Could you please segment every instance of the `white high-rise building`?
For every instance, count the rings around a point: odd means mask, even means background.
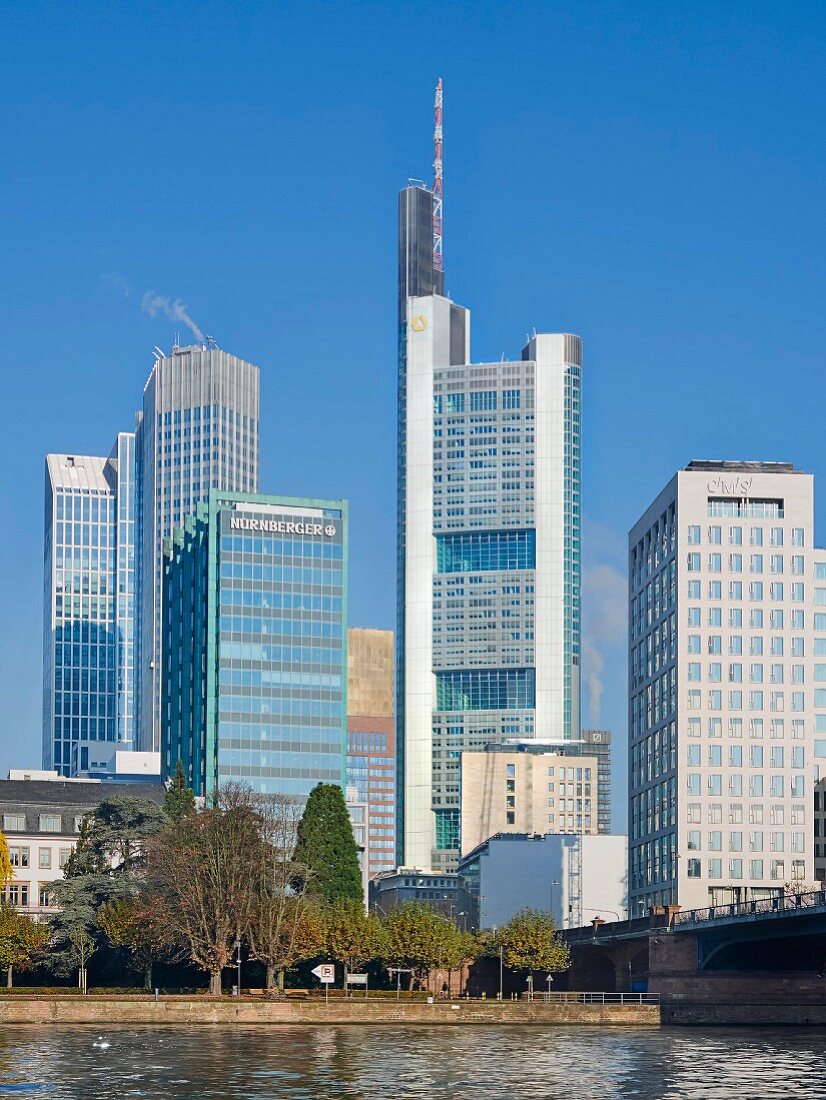
[[[398,860],[405,865],[445,870],[455,868],[459,847],[459,765],[461,752],[514,738],[568,739],[580,736],[580,437],[581,339],[569,334],[534,334],[517,360],[474,364],[470,358],[470,313],[441,293],[443,274],[430,262],[432,193],[412,184],[400,196],[399,395],[399,563],[397,666]]]
[[[650,905],[673,903],[689,909],[775,895],[792,883],[796,889],[814,880],[813,793],[817,754],[826,757],[826,553],[813,549],[813,478],[785,463],[695,461],[673,478],[642,516],[629,535],[629,889],[631,916],[643,915]]]
[[[169,356],[158,358],[147,382],[136,434],[138,539],[137,684],[138,749],[160,751],[160,642],[162,630],[162,545],[195,509],[198,503],[209,499],[209,489],[254,493],[258,490],[259,368],[214,346],[175,347]]]

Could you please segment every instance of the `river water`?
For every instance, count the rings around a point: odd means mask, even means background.
[[[735,1098],[739,1100],[826,1096],[826,1036],[822,1031],[785,1029],[661,1029],[523,1026],[400,1027],[394,1026],[277,1026],[100,1028],[61,1026],[5,1026],[0,1033],[0,1094],[84,1100],[168,1097],[177,1100],[276,1098],[280,1100],[373,1100],[457,1100],[493,1096],[508,1100],[627,1098]]]

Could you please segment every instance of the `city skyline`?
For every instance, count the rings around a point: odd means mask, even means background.
[[[624,597],[624,534],[673,469],[696,457],[787,459],[819,475],[815,412],[774,381],[779,333],[803,386],[818,384],[820,322],[814,307],[811,251],[823,221],[801,176],[784,170],[794,160],[816,175],[817,155],[803,149],[806,124],[815,108],[788,75],[773,94],[801,101],[796,128],[766,142],[738,110],[763,104],[767,93],[747,84],[700,141],[691,109],[667,120],[653,108],[654,77],[632,85],[643,105],[644,123],[630,135],[655,139],[634,150],[635,165],[619,162],[610,181],[599,175],[596,160],[614,147],[605,116],[609,78],[600,74],[580,104],[564,93],[559,113],[533,82],[518,91],[529,113],[512,116],[516,93],[496,84],[486,92],[456,54],[400,71],[391,81],[404,95],[399,106],[371,107],[382,142],[364,153],[378,170],[367,177],[365,206],[382,230],[365,236],[361,213],[347,232],[338,227],[322,243],[298,238],[278,182],[265,260],[277,274],[289,258],[290,308],[285,307],[283,273],[261,282],[265,261],[240,210],[241,235],[199,234],[197,222],[184,216],[158,271],[159,239],[128,188],[121,205],[125,244],[112,248],[112,217],[101,204],[123,165],[92,196],[102,221],[81,250],[71,236],[81,214],[74,193],[47,222],[51,246],[75,253],[68,261],[77,290],[61,301],[63,284],[40,267],[37,247],[21,265],[9,298],[8,351],[20,400],[4,441],[6,463],[14,455],[15,484],[3,492],[7,512],[5,602],[20,630],[4,649],[2,690],[9,704],[8,728],[0,733],[3,766],[36,760],[39,711],[40,465],[45,452],[106,454],[114,429],[128,429],[153,342],[169,346],[174,326],[141,314],[137,302],[149,287],[183,295],[199,323],[219,328],[220,343],[270,371],[271,390],[261,416],[273,425],[262,456],[261,483],[271,490],[349,497],[353,503],[352,624],[393,627],[392,478],[393,391],[392,272],[392,197],[414,159],[426,176],[429,126],[421,111],[439,71],[445,75],[448,107],[446,255],[452,280],[475,315],[477,352],[491,361],[529,324],[582,333],[589,351],[585,404],[584,535],[586,647],[589,592],[601,592],[590,640],[604,663],[601,725],[624,730],[624,630],[610,595]],[[597,120],[565,153],[570,179],[527,173],[511,181],[507,205],[490,170],[495,143],[505,131],[531,139],[537,127],[565,142],[589,115]],[[289,188],[314,216],[337,203],[333,167],[356,167],[336,141],[297,168],[308,185]],[[357,238],[370,309],[349,290],[337,301],[330,332],[308,339],[310,316],[333,288],[342,289],[338,267]],[[218,192],[198,197],[171,184],[171,203],[158,228],[168,234],[186,196],[196,217],[207,216]],[[756,26],[736,64],[744,78],[760,70],[768,39]],[[717,66],[691,84],[701,101],[725,86],[720,53],[705,44]],[[497,213],[485,223],[486,285],[471,277],[482,257],[474,226],[485,203]],[[49,329],[32,332],[33,279],[44,273],[37,299],[53,312]],[[659,185],[677,224],[650,216],[645,202]],[[642,445],[622,416],[645,418],[657,428]],[[744,135],[740,166],[721,150],[734,130]],[[73,376],[72,387],[51,389],[49,359]],[[298,412],[309,392],[317,401],[313,433]],[[739,203],[741,185],[765,167],[755,193]],[[667,49],[655,64],[655,78],[669,87]],[[46,196],[39,190],[22,209],[26,225]],[[770,394],[777,416],[769,434],[761,417]],[[314,100],[325,134],[336,113]],[[74,159],[65,145],[46,142],[64,166]],[[789,239],[808,242],[789,268]],[[478,97],[495,111],[492,119],[476,120]],[[757,273],[757,255],[775,272],[771,282]],[[649,45],[669,29],[658,23],[647,31]],[[792,31],[775,48],[795,52]],[[599,680],[598,657],[583,662]],[[238,278],[252,253],[256,258],[249,275]],[[620,205],[626,222],[612,238]],[[585,693],[584,722],[594,725]],[[348,452],[347,441],[356,438],[361,453]],[[734,34],[724,26],[721,51]],[[448,41],[459,31],[449,19]]]

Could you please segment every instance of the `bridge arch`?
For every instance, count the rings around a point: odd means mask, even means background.
[[[613,960],[608,952],[600,947],[586,945],[573,952],[569,981],[570,989],[587,992],[617,992],[617,971]]]

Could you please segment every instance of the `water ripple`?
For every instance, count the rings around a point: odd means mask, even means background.
[[[253,1100],[276,1097],[280,1100],[408,1100],[504,1097],[513,1100],[684,1100],[790,1100],[795,1097],[826,1098],[826,1057],[823,1031],[783,1029],[667,1029],[522,1026],[352,1027],[271,1026],[134,1028],[114,1027],[101,1037],[83,1027],[7,1027],[0,1036],[0,1096],[38,1094],[59,1100],[112,1100],[112,1096],[137,1097],[175,1096],[176,1100]],[[157,1057],[164,1045],[163,1065]]]

